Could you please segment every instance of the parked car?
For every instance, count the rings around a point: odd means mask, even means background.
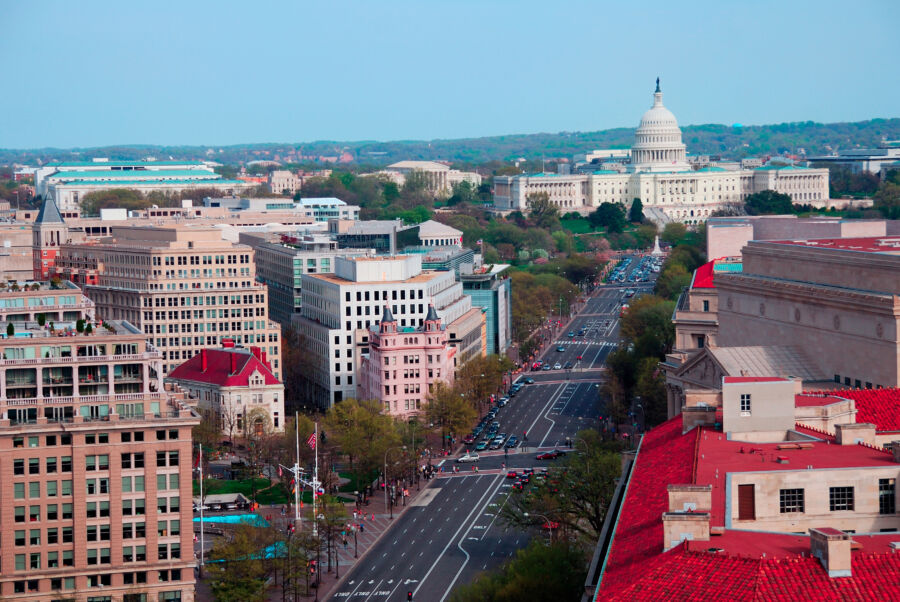
[[[559,352],[564,352],[566,351],[566,347],[562,346],[557,346],[556,351]]]
[[[507,472],[506,478],[513,478],[511,479],[519,478],[519,474],[516,470],[511,470]]]
[[[470,444],[474,442],[475,438],[478,435],[474,434],[470,434],[465,436],[463,440],[465,444]]]
[[[559,370],[562,369],[562,365],[558,362],[554,365],[553,369],[555,370]]]
[[[529,377],[528,377],[524,379],[525,384],[529,385],[534,383],[535,382],[533,378]]]
[[[481,441],[476,445],[475,450],[478,451],[482,451],[488,448],[488,441]]]

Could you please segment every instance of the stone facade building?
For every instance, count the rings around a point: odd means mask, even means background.
[[[241,344],[262,347],[271,359],[276,376],[280,372],[281,327],[268,319],[268,292],[265,285],[257,282],[253,249],[222,240],[221,232],[214,228],[175,226],[155,228],[121,226],[112,229],[111,237],[79,243],[62,244],[56,261],[55,274],[79,284],[96,304],[98,316],[104,319],[126,319],[140,328],[163,354],[163,371],[168,372],[203,348],[217,347],[225,337]]]
[[[644,114],[636,131],[630,161],[619,170],[600,170],[588,173],[570,174],[540,174],[516,176],[497,176],[494,181],[494,208],[500,211],[527,210],[528,196],[534,193],[547,193],[551,201],[563,212],[575,211],[587,214],[603,203],[621,203],[628,208],[635,198],[640,198],[646,215],[656,222],[675,221],[691,224],[701,223],[716,211],[741,203],[752,193],[768,190],[789,194],[795,203],[819,205],[827,202],[829,194],[828,170],[770,165],[751,170],[730,169],[714,166],[693,169],[687,158],[681,131],[673,114],[663,104],[661,91],[657,83],[652,107]]]

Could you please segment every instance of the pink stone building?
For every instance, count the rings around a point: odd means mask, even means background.
[[[430,304],[426,318],[421,328],[405,327],[398,328],[389,306],[385,306],[383,317],[379,324],[369,327],[369,355],[361,359],[359,386],[360,399],[375,399],[383,403],[385,413],[405,418],[420,413],[424,408],[428,393],[435,382],[442,381],[452,386],[454,380],[453,359],[456,349],[448,344],[448,335],[434,307]]]

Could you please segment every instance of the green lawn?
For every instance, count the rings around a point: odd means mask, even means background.
[[[562,219],[560,222],[563,228],[574,234],[583,234],[593,232],[595,232],[590,223],[587,219]]]

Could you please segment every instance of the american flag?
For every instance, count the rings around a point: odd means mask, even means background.
[[[483,243],[483,239],[478,239],[477,243],[478,245],[482,245]]]
[[[306,443],[311,449],[315,450],[316,446],[316,434],[314,431],[309,437],[306,442]]]

